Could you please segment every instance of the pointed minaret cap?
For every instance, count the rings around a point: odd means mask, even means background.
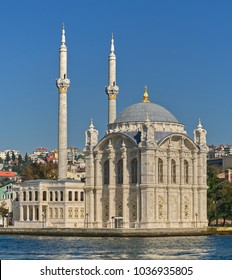
[[[94,128],[93,121],[92,119],[91,119],[89,128],[92,129]]]
[[[114,53],[114,36],[112,32],[111,45],[111,51],[110,49],[111,53]]]
[[[65,45],[65,33],[64,22],[62,25],[62,40],[61,41],[62,45]]]
[[[150,101],[148,99],[149,95],[148,97],[147,86],[145,86],[144,89],[143,101],[141,102],[145,103],[149,103]]]
[[[198,128],[202,128],[203,127],[201,123],[201,119],[199,118]]]

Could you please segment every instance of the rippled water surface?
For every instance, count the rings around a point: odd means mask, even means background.
[[[120,238],[116,237],[112,238],[66,237],[46,237],[22,236],[0,235],[0,259],[21,259],[25,260],[46,259],[122,259],[198,259],[202,260],[206,259],[210,260],[215,259],[215,260],[226,259],[232,260],[232,236],[213,236],[191,237],[173,237],[139,238]]]

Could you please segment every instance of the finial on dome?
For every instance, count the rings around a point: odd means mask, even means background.
[[[144,89],[143,101],[141,102],[145,103],[149,103],[150,101],[148,99],[149,95],[148,97],[147,86],[145,86]]]

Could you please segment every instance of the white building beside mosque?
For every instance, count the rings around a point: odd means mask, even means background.
[[[114,40],[112,36],[109,60],[109,83],[105,90],[108,96],[108,132],[102,139],[98,140],[98,132],[94,127],[92,120],[89,128],[86,132],[86,142],[84,151],[86,158],[86,182],[71,181],[66,179],[67,175],[67,90],[69,83],[67,76],[67,53],[63,27],[62,36],[62,44],[60,50],[60,77],[57,81],[59,93],[59,180],[42,182],[42,180],[25,182],[14,188],[19,200],[14,203],[18,210],[14,216],[15,225],[28,226],[32,225],[41,226],[44,222],[49,227],[70,227],[113,228],[117,227],[130,228],[176,228],[207,227],[207,189],[206,158],[207,152],[206,131],[202,126],[200,121],[194,133],[194,141],[187,135],[183,124],[179,122],[173,114],[163,107],[149,101],[147,87],[145,87],[142,101],[127,108],[117,116],[116,111],[116,100],[119,89],[116,83],[116,58],[114,48]],[[48,197],[52,192],[52,198],[43,199],[45,191]]]

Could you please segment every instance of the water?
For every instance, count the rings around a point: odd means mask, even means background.
[[[139,238],[120,238],[116,237],[112,238],[68,237],[47,237],[25,236],[0,235],[0,260],[12,259],[16,260],[41,260],[45,259],[56,260],[67,259],[65,260],[86,259],[142,259],[162,259],[166,260],[171,259],[179,259],[222,260],[232,260],[232,236],[210,236],[188,237],[173,237]]]

